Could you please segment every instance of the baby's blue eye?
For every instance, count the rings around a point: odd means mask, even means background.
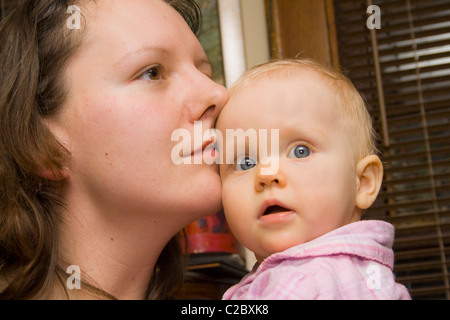
[[[311,150],[307,147],[303,145],[297,145],[290,151],[289,156],[289,157],[294,158],[304,158],[308,157],[311,153]]]
[[[244,157],[239,159],[238,158],[235,169],[237,171],[244,171],[249,170],[255,167],[256,165],[256,161],[249,157]]]

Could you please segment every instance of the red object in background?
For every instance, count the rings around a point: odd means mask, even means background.
[[[229,228],[222,210],[217,213],[200,219],[193,223],[192,223],[185,228],[188,242],[188,254],[207,253],[223,253],[238,254],[242,256],[242,247],[232,234]]]

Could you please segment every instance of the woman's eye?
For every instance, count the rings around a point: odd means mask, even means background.
[[[244,171],[249,170],[256,166],[256,161],[249,157],[246,157],[239,159],[236,164],[235,170],[238,171]]]
[[[311,153],[311,150],[306,146],[302,145],[297,145],[290,151],[289,156],[291,158],[295,158],[299,159],[300,158],[304,158],[308,157]]]
[[[162,73],[160,68],[158,67],[152,67],[144,72],[140,77],[140,79],[146,80],[150,80],[154,81],[161,80],[162,76]]]

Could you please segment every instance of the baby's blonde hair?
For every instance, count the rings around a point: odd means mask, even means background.
[[[287,59],[277,60],[256,66],[246,72],[234,83],[230,89],[230,94],[232,95],[248,85],[253,80],[261,79],[264,76],[277,76],[283,80],[296,75],[303,70],[310,70],[315,72],[327,80],[330,87],[336,93],[337,105],[341,106],[340,111],[341,116],[339,120],[344,127],[348,129],[357,140],[355,148],[357,158],[361,159],[368,155],[378,153],[376,146],[377,136],[372,124],[372,119],[366,107],[366,103],[361,95],[350,80],[342,73],[309,59]]]

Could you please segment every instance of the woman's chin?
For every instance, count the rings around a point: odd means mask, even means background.
[[[221,194],[222,196],[222,190],[219,175],[212,175],[207,181],[206,179],[191,189],[191,205],[192,211],[196,211],[198,215],[198,218],[217,213],[222,207]]]

